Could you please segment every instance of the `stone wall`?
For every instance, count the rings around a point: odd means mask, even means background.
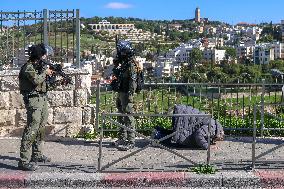
[[[91,75],[85,70],[78,70],[74,71],[69,71],[67,75],[71,76],[74,84],[69,86],[59,87],[52,91],[48,92],[49,113],[48,122],[46,126],[46,135],[53,136],[70,137],[77,134],[85,127],[91,127],[94,122],[94,106],[90,104],[89,105],[90,97]],[[21,136],[25,125],[26,125],[26,112],[22,96],[19,91],[18,76],[19,71],[2,71],[0,74],[0,136]]]

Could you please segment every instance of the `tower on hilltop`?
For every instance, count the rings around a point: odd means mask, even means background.
[[[282,43],[284,43],[284,20],[281,20],[282,32]]]
[[[195,22],[200,22],[200,9],[198,6],[195,11]]]

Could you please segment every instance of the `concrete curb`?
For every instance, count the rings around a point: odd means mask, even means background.
[[[136,186],[151,187],[207,187],[211,188],[216,187],[232,187],[236,188],[245,187],[255,188],[264,187],[279,187],[284,186],[284,179],[283,175],[284,171],[258,171],[254,172],[238,171],[236,172],[221,172],[211,175],[201,175],[189,172],[143,172],[121,173],[43,173],[38,173],[34,172],[30,173],[24,172],[15,172],[0,174],[0,187],[15,188],[56,187],[127,187],[129,186],[134,187]]]
[[[279,187],[283,187],[284,185],[284,172],[283,170],[279,171],[271,171],[264,170],[260,171],[256,171],[255,174],[256,175],[259,177],[262,184],[262,187],[272,187],[274,188]]]
[[[0,173],[0,187],[18,188],[21,188],[25,186],[25,181],[27,177],[28,173],[22,172],[18,172],[14,173]]]

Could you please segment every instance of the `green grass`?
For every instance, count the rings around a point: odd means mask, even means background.
[[[261,96],[253,96],[249,97],[239,96],[239,98],[221,98],[209,99],[205,97],[186,96],[174,90],[160,90],[156,89],[158,90],[144,91],[139,94],[135,95],[135,107],[137,112],[150,112],[155,113],[160,112],[165,112],[172,109],[175,104],[187,104],[209,113],[212,113],[212,109],[216,111],[227,110],[239,110],[240,112],[249,108],[252,110],[254,104],[259,105],[261,102]],[[107,112],[111,112],[115,109],[116,93],[112,92],[102,92],[100,98],[100,105],[101,109]],[[264,103],[281,103],[281,95],[277,94],[276,95],[264,96]],[[96,98],[94,95],[92,98],[92,103],[96,103]]]
[[[186,104],[194,107],[213,115],[216,120],[217,118],[224,128],[253,128],[253,106],[256,104],[260,104],[261,100],[261,96],[254,96],[254,94],[250,97],[239,96],[239,98],[229,98],[209,99],[202,97],[185,96],[174,89],[156,89],[148,91],[145,90],[140,93],[135,95],[135,112],[154,113],[172,113],[172,109],[175,104]],[[150,134],[150,132],[146,132],[146,130],[150,130],[157,125],[167,128],[171,128],[171,119],[166,117],[160,118],[137,118],[137,129],[145,130],[144,134]],[[117,112],[115,103],[116,99],[116,93],[112,92],[102,92],[100,98],[101,102],[100,106],[100,110],[106,112]],[[284,124],[265,114],[264,127],[271,128],[284,128]],[[281,102],[281,95],[276,93],[271,93],[271,95],[266,94],[264,98],[264,102],[269,103]],[[239,135],[247,135],[251,136],[252,132],[247,130],[245,131],[227,131],[226,134]],[[266,136],[278,135],[283,136],[284,132],[282,131],[265,131]],[[283,117],[283,108],[275,107],[277,115]],[[260,119],[260,114],[258,111],[256,125],[259,130],[261,126]],[[116,126],[106,123],[106,128],[116,129]],[[96,97],[92,96],[92,103],[96,103]],[[114,136],[116,134],[109,134]],[[258,134],[260,133],[258,129]],[[237,95],[232,93],[233,95]]]
[[[214,174],[216,173],[216,169],[211,165],[204,164],[200,164],[196,166],[192,168],[191,167],[191,171],[196,173],[199,174]]]

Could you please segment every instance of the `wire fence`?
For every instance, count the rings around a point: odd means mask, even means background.
[[[234,135],[239,134],[252,136],[253,127],[253,106],[261,104],[270,104],[257,111],[258,133],[263,135],[266,127],[274,128],[276,129],[268,134],[274,134],[281,135],[284,133],[278,129],[284,126],[281,122],[274,121],[272,124],[268,115],[263,113],[268,112],[278,117],[283,113],[282,108],[278,105],[283,102],[282,84],[268,84],[264,83],[240,83],[236,84],[214,83],[147,83],[141,93],[135,94],[134,101],[134,106],[135,112],[146,113],[157,113],[161,114],[172,113],[175,104],[183,104],[191,106],[211,115],[223,125],[224,129],[228,135]],[[108,84],[98,84],[92,88],[93,92],[92,102],[96,104],[98,117],[100,112],[109,113],[117,112],[116,105],[116,99],[117,93],[113,92]],[[163,124],[167,127],[171,126],[171,119],[166,118],[159,120],[149,120],[147,122],[140,121],[137,127],[141,130],[150,130],[154,125]],[[118,129],[110,124],[108,128],[110,131]]]

